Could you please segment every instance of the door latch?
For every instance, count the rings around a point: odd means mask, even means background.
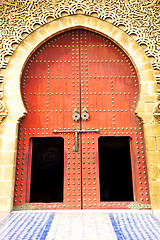
[[[95,132],[98,133],[99,131],[99,129],[92,130],[88,130],[82,129],[83,130],[76,129],[78,130],[55,130],[52,132],[56,134],[57,133],[74,133],[75,135],[75,146],[73,150],[73,152],[78,152],[78,145],[79,147],[78,140],[78,134],[81,133]]]

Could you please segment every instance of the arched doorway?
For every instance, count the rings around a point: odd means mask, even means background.
[[[130,59],[116,44],[102,36],[91,32],[77,29],[63,33],[51,39],[42,45],[29,59],[23,72],[22,81],[22,94],[24,103],[28,111],[27,115],[22,121],[19,128],[15,194],[14,205],[22,205],[28,203],[37,209],[87,208],[127,208],[131,202],[135,201],[142,204],[150,204],[143,132],[140,120],[134,115],[139,96],[139,86],[137,73]]]

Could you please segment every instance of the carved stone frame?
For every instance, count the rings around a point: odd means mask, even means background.
[[[144,124],[144,132],[146,144],[148,169],[149,173],[150,193],[151,197],[152,209],[158,209],[157,201],[160,201],[160,197],[152,190],[152,184],[158,176],[153,176],[152,169],[157,166],[153,161],[150,152],[150,146],[148,147],[151,137],[156,135],[159,130],[160,133],[160,127],[153,117],[153,112],[157,97],[157,86],[153,68],[148,58],[143,50],[134,39],[119,28],[110,23],[91,16],[80,15],[76,15],[62,17],[56,20],[54,20],[40,27],[25,38],[17,47],[10,59],[5,72],[4,81],[4,100],[7,106],[8,116],[1,125],[1,131],[2,135],[1,142],[1,149],[0,153],[1,165],[3,165],[3,172],[0,183],[0,192],[0,211],[11,211],[13,206],[13,195],[14,189],[15,169],[17,145],[18,124],[20,119],[24,117],[27,112],[22,100],[20,88],[22,71],[26,62],[33,52],[44,42],[55,35],[73,28],[82,28],[91,30],[109,38],[121,47],[125,51],[132,61],[137,71],[139,77],[140,91],[140,99],[135,113],[141,118]],[[150,111],[147,110],[150,106]]]

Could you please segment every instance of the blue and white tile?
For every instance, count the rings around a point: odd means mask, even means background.
[[[99,239],[108,240],[117,240],[117,238],[113,228],[108,214],[100,211],[70,211],[68,212],[62,212],[56,213],[49,232],[47,236],[46,240],[63,240],[61,239],[70,240],[101,240]]]
[[[90,210],[74,211],[27,211],[13,212],[6,217],[0,224],[0,240],[71,240],[120,240],[124,239],[131,240],[160,240],[160,222],[151,212],[143,211],[122,211]]]
[[[143,239],[146,240],[159,240],[160,238],[160,222],[153,214],[149,213],[110,213],[110,218],[115,232],[118,240],[124,239],[133,240],[139,240]]]
[[[20,240],[27,239],[25,240],[34,239],[45,239],[47,235],[49,230],[55,214],[50,212],[34,212],[30,211],[32,212],[13,212],[4,219],[0,224],[0,240],[10,240],[14,239],[16,240]]]

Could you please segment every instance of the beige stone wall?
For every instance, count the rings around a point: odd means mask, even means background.
[[[150,192],[152,208],[154,210],[160,209],[160,150],[159,146],[160,132],[160,125],[158,124],[145,124],[144,127],[145,134],[146,150],[148,165],[148,170],[150,185]]]
[[[157,99],[157,87],[155,73],[149,60],[142,48],[137,44],[135,40],[119,28],[108,22],[92,17],[76,14],[78,15],[62,17],[56,20],[54,20],[46,24],[29,34],[18,46],[11,57],[5,71],[4,80],[4,97],[3,99],[7,107],[8,115],[0,126],[1,130],[0,134],[0,211],[11,211],[13,204],[13,194],[15,174],[15,168],[17,140],[17,128],[19,119],[25,115],[26,111],[21,98],[20,88],[21,76],[22,71],[27,60],[34,50],[43,42],[51,37],[69,29],[76,28],[85,28],[99,33],[109,38],[116,43],[126,52],[133,62],[136,68],[139,77],[140,91],[140,97],[138,106],[136,112],[139,117],[143,120],[146,146],[147,159],[149,178],[150,189],[152,208],[153,210],[160,209],[160,125],[157,119],[153,115],[153,113]]]

